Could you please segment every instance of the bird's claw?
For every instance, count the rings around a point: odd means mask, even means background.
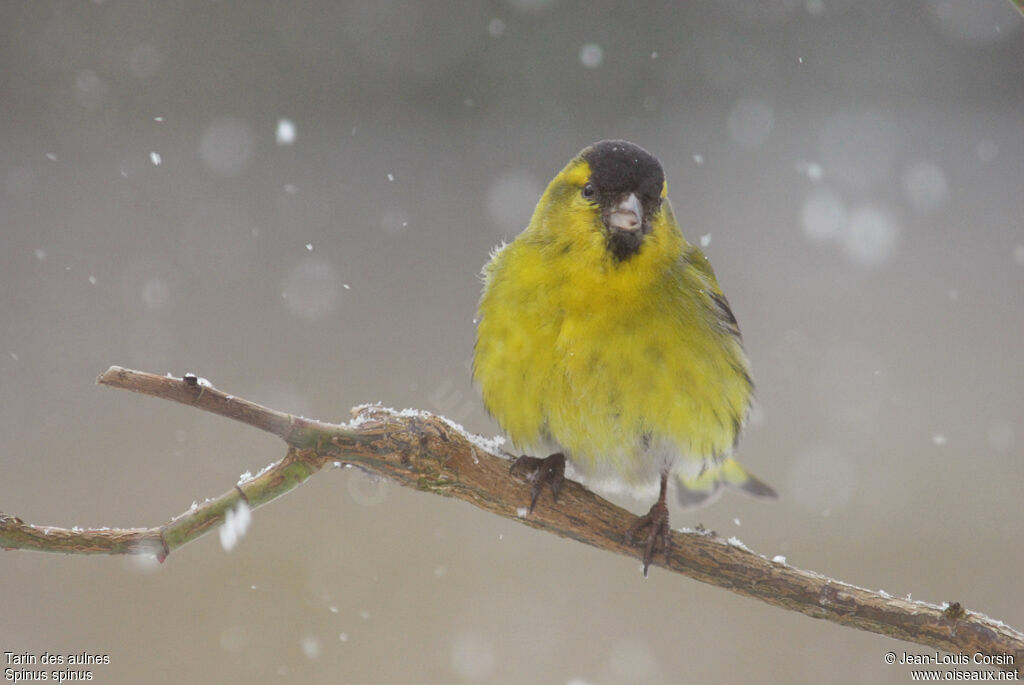
[[[531,484],[531,501],[529,509],[529,514],[533,512],[543,487],[547,485],[552,493],[553,501],[556,502],[564,482],[565,462],[564,453],[555,453],[546,458],[538,458],[526,456],[520,456],[511,464],[510,473],[513,477]]]
[[[670,552],[671,529],[669,523],[669,513],[663,498],[654,504],[646,515],[640,517],[627,532],[625,538],[627,544],[634,544],[634,540],[645,541],[645,546],[643,558],[643,574],[647,578],[649,566],[658,552],[663,552],[667,564],[669,560]],[[641,537],[644,530],[647,530],[646,538]]]

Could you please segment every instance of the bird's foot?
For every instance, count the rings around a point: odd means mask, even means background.
[[[647,514],[640,517],[627,532],[625,537],[626,543],[632,545],[635,541],[645,543],[644,555],[642,559],[644,577],[648,576],[648,569],[656,554],[663,551],[666,563],[669,561],[670,549],[671,529],[669,525],[669,512],[663,495],[651,508]]]
[[[546,484],[551,491],[555,503],[564,482],[565,462],[565,456],[561,453],[555,453],[546,458],[536,458],[523,455],[517,458],[510,467],[510,474],[517,479],[531,484],[531,499],[529,513],[533,512],[540,494]]]

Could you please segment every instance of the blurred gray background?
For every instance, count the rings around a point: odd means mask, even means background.
[[[283,455],[281,444],[255,430],[175,405],[93,385],[111,363],[157,372],[199,372],[225,391],[305,416],[344,421],[351,405],[370,401],[442,412],[484,436],[497,434],[468,379],[479,271],[492,246],[519,233],[546,182],[584,145],[605,137],[628,137],[662,158],[677,214],[690,241],[703,242],[744,330],[761,405],[739,451],[744,463],[781,492],[776,504],[727,495],[710,509],[672,516],[676,527],[704,524],[767,555],[856,584],[936,603],[953,600],[1022,628],[1024,377],[1024,24],[1007,0],[724,0],[684,3],[511,0],[484,2],[5,2],[0,8],[0,427],[4,439],[0,510],[43,525],[155,526]],[[249,534],[229,553],[214,533],[174,553],[166,563],[11,552],[0,553],[0,651],[109,653],[111,664],[94,668],[95,682],[413,682],[446,683],[907,682],[908,667],[885,665],[885,652],[930,650],[791,614],[657,569],[644,581],[638,561],[599,552],[451,502],[334,469],[255,513]],[[650,503],[618,500],[640,513]]]

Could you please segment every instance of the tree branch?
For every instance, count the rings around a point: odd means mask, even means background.
[[[253,509],[290,491],[325,466],[351,464],[422,491],[465,500],[489,512],[614,553],[638,557],[639,550],[624,543],[623,536],[636,516],[602,499],[576,482],[567,480],[556,505],[547,500],[528,517],[524,516],[527,495],[522,485],[509,476],[508,460],[492,454],[487,444],[441,416],[410,410],[399,412],[374,405],[353,408],[353,421],[343,425],[327,424],[282,413],[224,393],[192,374],[179,379],[112,367],[97,380],[101,384],[175,401],[246,423],[281,437],[289,446],[285,457],[253,477],[246,475],[232,489],[185,512],[160,527],[145,529],[70,529],[27,524],[16,517],[0,513],[0,547],[79,554],[155,554],[161,561],[172,551],[222,524],[228,512],[244,503]],[[672,558],[654,565],[802,614],[959,654],[993,656],[992,665],[1016,671],[1024,661],[1024,634],[998,621],[963,609],[956,601],[943,606],[901,599],[855,586],[767,558],[707,531],[672,532]]]

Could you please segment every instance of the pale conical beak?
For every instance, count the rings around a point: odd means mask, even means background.
[[[634,193],[631,193],[621,201],[608,216],[608,225],[610,228],[632,232],[640,229],[642,225],[642,208],[639,200]]]

